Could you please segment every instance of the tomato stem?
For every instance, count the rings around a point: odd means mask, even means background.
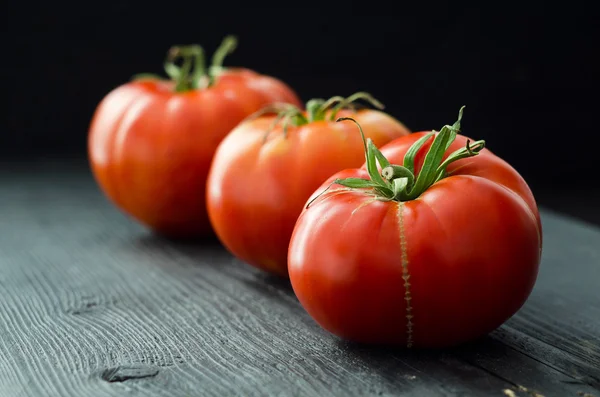
[[[322,120],[324,119],[324,114],[326,110],[323,106],[326,101],[322,99],[310,99],[306,104],[307,121],[312,122]]]
[[[211,61],[211,65],[208,69],[206,65],[204,51],[202,47],[198,45],[174,46],[170,48],[163,66],[168,77],[175,82],[175,92],[184,92],[199,89],[204,89],[214,85],[219,75],[224,72],[223,62],[226,56],[233,52],[237,45],[237,41],[236,37],[231,35],[224,38],[221,44],[214,54]],[[134,75],[133,80],[162,80],[161,76],[145,73]],[[182,63],[178,67],[178,61]]]
[[[203,49],[198,45],[191,45],[189,46],[175,46],[170,49],[165,64],[165,70],[171,79],[175,81],[175,92],[182,92],[200,88],[201,80],[206,74],[206,69]],[[182,66],[180,67],[175,64],[178,59],[182,59]]]
[[[472,143],[468,139],[466,146],[453,152],[443,161],[445,153],[455,139],[459,131],[464,108],[464,105],[459,112],[458,120],[451,126],[447,125],[442,128],[439,133],[433,132],[427,134],[415,142],[406,153],[404,159],[404,165],[390,164],[388,160],[374,144],[371,139],[366,139],[361,126],[356,120],[346,117],[337,119],[337,122],[346,121],[352,121],[357,125],[364,144],[366,164],[369,179],[351,178],[335,180],[332,184],[337,184],[353,189],[369,189],[381,200],[407,201],[416,199],[435,183],[446,177],[446,169],[448,165],[461,159],[476,156],[485,146],[485,141],[481,140]],[[433,136],[433,141],[429,148],[420,171],[415,176],[415,157],[422,148]],[[307,204],[309,205],[328,189],[331,185]],[[383,169],[379,173],[378,165]]]
[[[218,48],[213,55],[210,68],[208,72],[209,80],[209,86],[212,86],[215,82],[218,75],[222,73],[225,69],[223,66],[224,59],[236,49],[237,45],[237,39],[234,35],[229,35],[224,38],[221,44]]]
[[[366,92],[358,92],[346,98],[339,96],[332,97],[327,100],[317,98],[309,100],[305,106],[306,110],[304,111],[293,105],[287,104],[269,105],[251,115],[248,119],[253,119],[266,114],[276,114],[275,121],[266,132],[265,137],[281,122],[285,136],[287,136],[287,131],[290,124],[297,127],[314,122],[321,121],[333,121],[341,109],[349,108],[356,111],[356,102],[362,99],[374,107],[382,110],[385,106]]]
[[[332,110],[329,120],[333,122],[336,118],[340,110],[352,104],[358,100],[362,99],[366,101],[374,107],[378,109],[384,109],[384,105],[368,93],[364,92],[357,92],[347,98],[340,100],[336,106]]]

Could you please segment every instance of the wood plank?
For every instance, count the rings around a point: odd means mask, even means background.
[[[243,395],[313,395],[317,396],[388,395],[426,396],[503,395],[504,390],[513,389],[517,395],[574,396],[579,392],[600,396],[598,385],[599,299],[594,286],[597,269],[599,230],[544,211],[546,247],[539,283],[522,311],[492,335],[460,348],[437,351],[414,351],[375,349],[343,342],[320,329],[299,305],[288,282],[267,275],[235,260],[214,241],[197,244],[171,242],[151,235],[119,213],[99,193],[87,173],[67,173],[58,165],[34,172],[11,169],[0,177],[0,395],[117,396],[136,392],[146,396]],[[520,385],[530,392],[518,391]]]

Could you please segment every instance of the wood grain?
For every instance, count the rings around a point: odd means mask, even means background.
[[[341,341],[320,329],[302,309],[287,282],[251,268],[234,259],[215,240],[197,244],[168,241],[149,234],[112,207],[98,191],[88,172],[50,163],[35,169],[12,165],[0,171],[0,396],[372,396],[504,396],[510,389],[518,396],[577,396],[578,391],[600,397],[600,230],[547,211],[543,212],[545,250],[539,280],[529,302],[506,325],[481,340],[456,348],[439,351],[393,350],[366,347]]]

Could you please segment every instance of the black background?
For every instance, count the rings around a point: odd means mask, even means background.
[[[121,1],[117,3],[53,3],[11,2],[3,13],[2,58],[3,93],[9,105],[4,105],[0,131],[0,155],[26,162],[42,158],[77,158],[85,162],[87,130],[95,106],[109,91],[139,72],[162,73],[162,61],[170,45],[199,43],[211,54],[226,34],[236,34],[239,39],[238,50],[225,61],[226,66],[243,66],[280,78],[293,87],[304,101],[314,97],[347,96],[357,91],[367,91],[386,104],[386,109],[413,130],[436,129],[454,121],[460,105],[466,105],[462,132],[474,138],[487,140],[487,147],[511,163],[529,181],[539,202],[594,222],[600,219],[596,209],[598,170],[592,144],[598,133],[594,110],[596,104],[598,33],[592,7],[570,2],[551,6],[540,2],[474,6],[437,2],[286,3],[272,6],[251,2],[237,4],[232,2],[143,2]]]

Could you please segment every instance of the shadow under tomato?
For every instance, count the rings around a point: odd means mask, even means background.
[[[470,378],[477,379],[490,370],[485,368],[493,364],[495,372],[510,372],[510,368],[520,368],[527,359],[524,355],[489,334],[475,340],[452,347],[430,349],[426,348],[406,348],[401,346],[369,345],[337,339],[336,344],[339,349],[351,359],[361,361],[370,367],[379,368],[390,375],[402,368],[411,368],[420,373],[435,377],[442,377],[455,376],[461,379]]]
[[[349,361],[359,363],[364,367],[376,372],[381,378],[383,384],[422,386],[426,388],[440,388],[440,392],[447,393],[452,392],[448,388],[464,388],[478,395],[487,395],[490,391],[490,387],[497,387],[499,392],[503,386],[510,386],[502,378],[502,374],[510,373],[511,369],[519,368],[524,362],[518,357],[519,353],[490,336],[486,336],[477,340],[454,347],[434,349],[424,349],[366,345],[337,339],[336,345]],[[488,382],[490,375],[495,379],[492,385]]]
[[[181,266],[183,263],[186,267],[193,266],[207,266],[223,268],[231,265],[232,259],[231,255],[225,250],[216,237],[209,237],[201,239],[176,239],[170,238],[151,232],[145,232],[134,237],[128,242],[133,248],[142,252],[147,255],[157,255],[163,257],[169,258],[169,260],[160,262],[166,265],[172,262],[176,262]]]
[[[291,298],[297,303],[289,278],[269,273],[249,265],[237,259],[225,249],[216,236],[199,239],[175,239],[151,232],[146,232],[135,237],[132,242],[135,249],[142,251],[146,254],[165,256],[169,256],[181,266],[181,259],[185,258],[185,263],[191,263],[199,267],[209,267],[221,273],[240,281],[246,286],[262,295],[275,299],[283,297]]]
[[[201,253],[205,250],[210,249],[215,249],[224,250],[219,240],[214,236],[209,236],[201,238],[176,238],[167,236],[150,231],[147,231],[133,237],[133,244],[145,249],[156,250],[173,249],[188,253]]]
[[[276,299],[280,299],[283,297],[292,298],[295,304],[299,303],[293,291],[291,283],[288,278],[266,272],[259,269],[256,269],[247,264],[237,261],[241,268],[239,272],[239,277],[245,285],[254,291],[269,298]]]
[[[147,231],[138,238],[143,241],[147,240],[150,242],[168,244],[179,247],[200,246],[208,246],[217,245],[221,246],[220,242],[215,234],[209,234],[202,236],[172,236],[153,231]]]
[[[365,354],[374,357],[379,355],[383,356],[391,354],[393,355],[397,354],[407,358],[414,357],[436,359],[441,357],[450,355],[459,356],[467,356],[477,354],[484,352],[488,353],[495,352],[499,354],[512,349],[489,335],[486,335],[475,340],[454,346],[439,348],[409,348],[399,345],[389,345],[383,344],[379,345],[367,344],[339,339],[337,343],[340,349],[355,354]]]

